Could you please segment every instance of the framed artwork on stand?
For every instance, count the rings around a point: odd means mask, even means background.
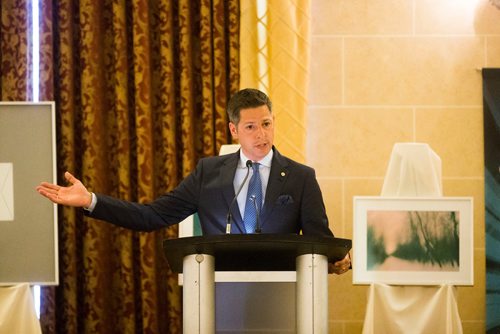
[[[353,200],[353,284],[381,283],[395,285],[438,285],[442,284],[461,285],[473,285],[473,201],[471,197],[392,197],[356,196]]]

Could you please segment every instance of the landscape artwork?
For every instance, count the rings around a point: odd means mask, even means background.
[[[353,247],[354,252],[353,267],[353,284],[362,284],[381,283],[399,285],[431,285],[440,284],[473,285],[473,259],[472,198],[467,197],[401,198],[359,196],[354,198]]]
[[[380,211],[372,210],[367,213],[367,270],[421,271],[459,271],[459,227],[460,221],[459,212],[455,211],[448,212],[444,211]]]

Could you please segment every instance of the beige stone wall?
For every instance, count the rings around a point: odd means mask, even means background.
[[[338,237],[352,238],[352,198],[356,195],[379,195],[393,144],[399,142],[426,142],[442,158],[443,190],[445,196],[474,196],[474,246],[475,286],[458,288],[458,305],[465,333],[485,333],[485,263],[483,137],[482,110],[482,81],[480,69],[484,67],[500,67],[500,11],[487,0],[312,0],[311,74],[307,120],[306,162],[315,168],[323,192],[332,229]],[[367,286],[352,286],[352,274],[330,277],[330,333],[361,333],[367,299]]]

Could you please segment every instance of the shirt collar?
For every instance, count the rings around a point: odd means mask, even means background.
[[[257,162],[262,165],[270,168],[273,156],[273,149],[270,150],[270,151],[264,158]],[[249,159],[245,156],[242,150],[240,148],[240,155],[239,168],[246,168],[246,162],[251,159]]]

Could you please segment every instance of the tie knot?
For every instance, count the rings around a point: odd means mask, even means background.
[[[252,165],[253,171],[256,172],[259,170],[260,165],[261,164],[257,162],[253,162]]]

